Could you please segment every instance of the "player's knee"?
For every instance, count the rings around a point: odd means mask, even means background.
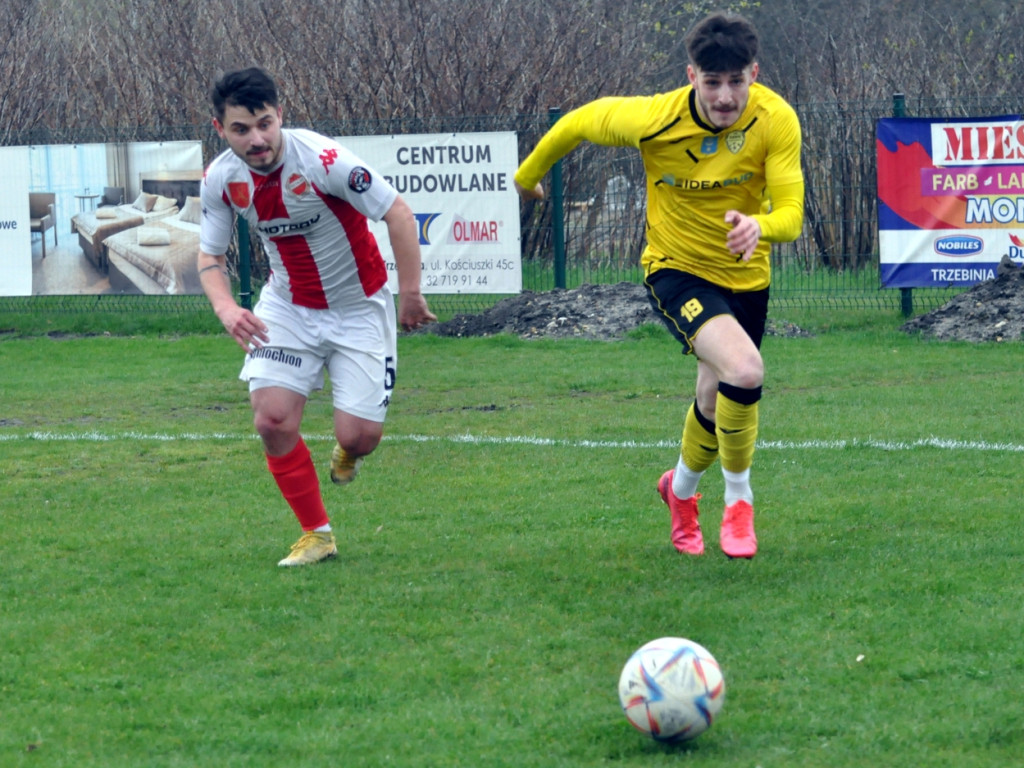
[[[760,354],[756,352],[735,360],[731,368],[721,379],[737,387],[744,389],[755,389],[762,386],[764,381],[764,365]]]
[[[717,386],[705,391],[699,391],[696,398],[697,406],[701,416],[714,424],[715,419],[717,390]]]
[[[282,413],[271,410],[257,410],[254,414],[254,426],[258,434],[265,440],[272,440],[298,432],[298,423],[290,414]]]
[[[350,456],[364,456],[369,454],[378,446],[382,436],[382,430],[372,428],[363,428],[353,432],[336,435],[339,444]]]

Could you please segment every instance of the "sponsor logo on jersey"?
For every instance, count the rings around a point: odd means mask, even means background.
[[[329,173],[330,166],[333,165],[338,155],[338,151],[332,148],[330,149],[326,149],[318,156],[324,167],[325,171]]]
[[[725,138],[726,145],[730,152],[737,155],[741,150],[745,143],[745,132],[741,130],[737,130],[729,133]]]
[[[701,144],[701,148],[700,150],[703,155],[712,155],[717,153],[718,149],[718,136],[710,136],[704,138]]]
[[[367,169],[362,167],[357,166],[350,171],[349,180],[349,187],[354,191],[361,194],[370,189],[372,183],[372,179],[371,175]]]
[[[436,218],[442,214],[439,213],[414,213],[416,219],[420,245],[430,245],[429,228]]]
[[[250,204],[250,189],[247,182],[229,182],[228,186],[229,198],[234,205],[240,208],[248,208]]]
[[[321,215],[317,214],[314,218],[300,222],[287,222],[276,224],[259,223],[258,227],[258,231],[272,237],[287,235],[300,234],[312,227],[320,221]]]
[[[701,190],[716,190],[725,187],[747,183],[754,177],[752,171],[730,179],[714,180],[702,180],[686,178],[678,178],[671,174],[664,174],[656,184],[665,184],[677,188],[696,191]]]
[[[962,257],[974,255],[982,252],[984,248],[984,241],[979,237],[971,235],[952,235],[938,238],[934,242],[934,249],[937,254],[954,257]]]
[[[294,196],[302,196],[308,190],[309,186],[308,180],[305,177],[298,173],[293,173],[287,181],[287,188]]]

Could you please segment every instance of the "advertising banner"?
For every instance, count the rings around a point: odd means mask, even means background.
[[[882,118],[877,124],[878,204],[881,284],[886,288],[970,286],[996,277],[996,268],[1004,255],[1019,265],[1024,264],[1024,124],[1019,116],[959,119]]]
[[[181,219],[188,197],[198,197],[203,168],[201,141],[32,146],[0,148],[5,180],[0,191],[0,296],[103,294],[172,294],[201,293],[195,266],[199,225]]]
[[[416,215],[423,263],[422,292],[447,294],[466,293],[519,293],[522,289],[519,202],[512,177],[518,165],[518,150],[515,132],[486,132],[482,133],[344,137],[335,139],[395,186]],[[390,289],[397,293],[397,274],[384,222],[370,223],[388,267]]]
[[[4,169],[4,184],[0,186],[0,296],[23,296],[32,295],[32,239],[35,235],[30,226],[30,204],[27,181],[29,173],[29,151],[27,147],[2,147],[0,151],[0,163]]]

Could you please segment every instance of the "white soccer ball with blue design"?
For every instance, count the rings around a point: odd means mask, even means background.
[[[619,697],[626,718],[638,730],[661,742],[675,742],[693,739],[709,728],[723,706],[725,695],[725,682],[718,663],[708,650],[695,642],[683,638],[665,637],[646,643],[632,655],[623,668],[619,682]]]

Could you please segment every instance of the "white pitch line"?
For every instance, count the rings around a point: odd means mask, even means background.
[[[870,439],[777,441],[773,440],[758,441],[757,450],[841,450],[855,448],[889,451],[910,451],[924,448],[1012,453],[1024,452],[1024,445],[1011,443],[997,443],[931,437],[907,441]],[[678,440],[645,441],[581,440],[559,439],[525,436],[425,435],[385,435],[384,440],[392,442],[445,443],[481,445],[524,445],[528,446],[609,449],[664,449],[678,447]],[[164,433],[122,432],[118,433],[33,431],[28,433],[7,434],[0,433],[0,442],[35,441],[95,442],[132,441],[164,441],[251,440],[257,438],[254,434],[206,433]],[[333,441],[333,435],[303,435],[307,441]]]

